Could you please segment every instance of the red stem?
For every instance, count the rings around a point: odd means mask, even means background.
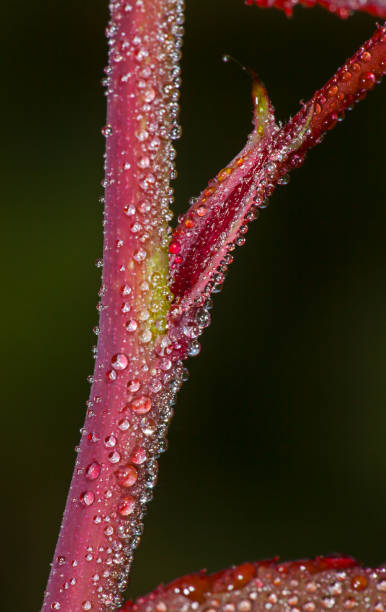
[[[334,127],[338,121],[343,119],[345,111],[352,109],[353,105],[363,99],[366,95],[381,79],[386,71],[386,29],[385,25],[377,30],[371,38],[364,43],[360,48],[336,73],[322,88],[315,93],[305,107],[309,108],[313,105],[314,110],[311,122],[302,148],[309,148],[318,142],[319,136]],[[291,130],[291,126],[296,125],[303,110],[288,123],[288,129]]]
[[[61,610],[67,612],[112,610],[120,605],[133,553],[141,534],[144,509],[156,480],[158,454],[162,451],[173,398],[181,380],[182,368],[179,361],[170,356],[165,330],[165,318],[171,297],[167,288],[168,266],[167,258],[170,191],[174,153],[170,138],[179,136],[176,122],[179,47],[181,43],[182,0],[139,0],[133,2],[111,1],[111,21],[107,31],[110,49],[107,73],[107,124],[102,131],[107,138],[104,258],[100,308],[100,328],[96,362],[86,420],[42,610]]]
[[[249,221],[255,218],[265,201],[272,193],[278,181],[283,182],[283,176],[303,163],[306,151],[321,141],[322,135],[344,117],[344,112],[352,107],[354,103],[364,98],[369,90],[379,81],[386,71],[386,27],[382,26],[374,34],[301,109],[289,122],[280,129],[275,125],[265,90],[261,87],[255,106],[260,108],[261,119],[265,126],[258,139],[255,128],[243,150],[210,183],[188,210],[175,230],[170,247],[171,257],[171,287],[174,297],[174,305],[169,314],[170,332],[181,336],[181,329],[198,306],[202,306],[216,285],[223,282],[227,267],[233,258],[230,254],[238,244],[244,244]]]
[[[172,296],[169,289],[167,249],[169,245],[168,225],[174,152],[170,142],[180,131],[175,123],[178,76],[177,62],[181,40],[182,0],[138,0],[132,4],[124,0],[111,2],[111,21],[107,32],[110,46],[107,86],[108,101],[107,124],[103,130],[107,139],[105,229],[100,325],[96,364],[86,420],[42,611],[61,610],[68,612],[113,610],[120,605],[134,550],[141,534],[144,509],[156,480],[158,454],[162,452],[173,401],[183,375],[181,359],[200,350],[196,338],[209,323],[209,314],[203,306],[214,285],[222,282],[223,273],[230,261],[228,252],[242,237],[251,218],[283,175],[301,162],[307,149],[318,142],[322,133],[334,125],[342,112],[366,93],[385,71],[385,28],[380,29],[282,130],[276,127],[265,90],[257,81],[254,86],[256,113],[255,129],[242,153],[221,172],[183,218],[170,245],[173,266],[171,282],[175,300],[168,317]]]

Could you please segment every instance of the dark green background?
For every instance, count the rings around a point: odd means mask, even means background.
[[[211,571],[236,563],[280,554],[285,559],[331,552],[349,552],[370,565],[385,561],[386,380],[385,305],[386,210],[385,205],[385,87],[383,83],[309,156],[304,167],[293,173],[290,185],[277,191],[261,220],[250,229],[246,246],[239,250],[222,295],[216,298],[214,322],[203,339],[202,356],[190,362],[191,379],[182,390],[170,432],[169,451],[161,458],[160,481],[148,514],[143,541],[136,558],[131,596],[184,573],[206,567]],[[2,370],[1,605],[3,612],[38,611],[65,500],[88,392],[87,374],[91,373],[99,273],[93,263],[102,253],[101,188],[105,101],[100,84],[106,56],[104,32],[108,13],[105,0],[6,1],[1,7],[1,99],[2,287]],[[254,67],[266,83],[280,118],[284,120],[372,33],[374,20],[363,14],[344,22],[320,10],[297,10],[291,21],[278,12],[244,7],[241,0],[189,0],[183,66],[182,113],[183,137],[179,144],[176,210],[183,211],[187,201],[242,147],[251,122],[250,82],[238,68],[219,61],[225,52]]]

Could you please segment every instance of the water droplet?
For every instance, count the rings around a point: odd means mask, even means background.
[[[110,536],[114,533],[114,530],[112,526],[110,525],[109,525],[105,527],[104,531],[105,535]]]
[[[196,340],[194,340],[191,344],[189,349],[188,354],[190,357],[194,357],[198,355],[199,354],[201,350],[201,346],[199,342]]]
[[[292,607],[296,606],[296,605],[298,602],[298,597],[295,595],[288,599],[288,604]]]
[[[122,468],[116,472],[117,481],[120,486],[128,488],[134,485],[138,478],[138,474],[136,469],[133,465],[129,465],[123,468]]]
[[[131,204],[132,205],[127,205],[124,209],[124,213],[128,216],[130,216],[135,215],[136,211],[136,210],[135,206]]]
[[[111,434],[105,438],[104,443],[105,447],[107,448],[111,448],[115,446],[117,442],[117,438],[112,434]]]
[[[151,409],[151,399],[145,396],[141,396],[133,401],[132,403],[131,401],[130,407],[135,413],[140,414],[144,414],[148,413]]]
[[[128,419],[121,419],[118,424],[118,426],[121,431],[125,431],[129,429],[130,427],[130,423]]]
[[[177,254],[180,252],[181,248],[181,246],[179,242],[174,241],[170,243],[169,248],[169,253],[172,254]]]
[[[334,85],[330,87],[327,92],[330,97],[331,97],[335,96],[338,92],[338,87],[335,85]]]
[[[111,363],[112,367],[116,370],[123,370],[127,368],[129,362],[127,357],[125,354],[121,353],[116,353],[112,358]]]
[[[145,156],[141,158],[140,158],[138,162],[138,166],[142,169],[146,169],[146,168],[150,167],[150,161],[149,157]]]
[[[92,505],[94,502],[95,497],[93,492],[91,491],[84,491],[80,496],[80,500],[83,505],[87,507]]]
[[[62,609],[61,608],[61,606],[59,602],[53,602],[51,605],[51,609],[56,610]]]
[[[382,592],[386,592],[386,579],[383,579],[378,582],[376,586],[377,590],[381,591]]]
[[[117,374],[115,370],[108,370],[106,373],[106,378],[108,382],[114,382],[117,378]]]
[[[202,309],[198,309],[196,313],[196,317],[195,317],[197,322],[200,327],[206,327],[210,325],[210,323],[211,319],[210,314],[205,308],[200,308]]]
[[[92,603],[88,600],[82,602],[82,609],[87,611],[88,610],[92,609]]]
[[[149,385],[151,389],[154,393],[156,393],[161,390],[162,386],[162,384],[160,380],[156,378],[152,380],[151,380]]]
[[[108,124],[102,128],[101,132],[103,136],[108,137],[112,135],[113,133],[113,129],[111,125],[109,124]]]
[[[193,324],[189,323],[190,324],[184,325],[183,330],[184,335],[191,339],[197,338],[200,334],[200,329],[198,325]]]
[[[154,420],[150,418],[143,418],[140,424],[142,432],[147,436],[153,435],[156,430],[156,424]]]
[[[140,381],[137,379],[132,379],[134,380],[129,381],[127,385],[127,388],[130,393],[135,393],[140,389],[141,385]]]
[[[98,462],[94,461],[87,466],[85,473],[85,477],[89,480],[94,480],[98,478],[100,474],[101,470],[101,466]]]
[[[277,182],[278,185],[282,185],[283,186],[288,185],[290,181],[290,177],[289,174],[285,174],[279,178]]]
[[[146,309],[142,309],[140,312],[138,317],[140,321],[145,321],[149,319],[150,315],[149,311]]]
[[[130,311],[130,304],[128,302],[124,302],[121,306],[121,311],[122,313],[126,313]]]
[[[143,448],[136,448],[130,458],[131,462],[135,464],[135,465],[139,465],[143,464],[146,460],[147,458],[147,454],[145,449]]]
[[[141,224],[137,222],[135,222],[131,225],[130,230],[133,234],[134,234],[138,233],[142,228]]]
[[[332,609],[335,605],[335,599],[327,596],[322,599],[322,606],[326,609]]]
[[[220,171],[217,175],[217,179],[219,182],[223,182],[232,172],[233,171],[232,168],[228,167],[230,168],[225,168]]]
[[[370,72],[366,72],[363,76],[361,80],[361,84],[365,87],[367,88],[371,88],[376,82],[376,77],[374,73]]]
[[[87,436],[88,441],[93,442],[95,443],[99,441],[99,436],[94,432],[90,432]]]
[[[367,62],[371,60],[371,54],[367,51],[366,51],[361,54],[360,58],[363,62]]]
[[[121,516],[127,516],[131,514],[134,510],[135,506],[135,499],[131,496],[126,496],[118,506],[118,511]]]
[[[362,574],[363,575],[357,575],[352,577],[351,584],[352,588],[357,591],[361,591],[366,589],[368,585],[368,581],[367,577]]]
[[[172,366],[172,361],[168,358],[164,357],[166,358],[162,358],[160,362],[160,366],[161,370],[165,371],[165,372],[169,370]]]
[[[119,452],[115,450],[114,452],[109,453],[108,458],[110,462],[114,464],[119,462],[121,458],[121,456]]]
[[[332,595],[338,595],[342,593],[343,592],[343,588],[341,583],[337,581],[330,585],[329,590]]]
[[[127,331],[131,333],[137,330],[138,324],[134,319],[132,319],[128,321],[125,326]]]
[[[121,287],[121,293],[123,296],[127,296],[131,294],[132,290],[131,287],[126,284]]]
[[[170,136],[172,140],[175,140],[180,138],[182,134],[182,130],[180,126],[179,125],[175,125],[171,130],[170,132]]]
[[[146,259],[147,255],[145,249],[141,248],[134,253],[133,258],[137,263],[141,263],[142,262]]]
[[[148,137],[148,132],[144,129],[142,129],[137,132],[136,133],[136,138],[141,142],[145,141]]]
[[[147,343],[151,341],[152,337],[152,332],[148,329],[146,329],[140,336],[140,342],[143,343]]]

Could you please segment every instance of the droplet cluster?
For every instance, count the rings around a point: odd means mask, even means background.
[[[241,154],[221,170],[182,218],[170,242],[168,224],[173,193],[169,181],[175,177],[173,140],[181,134],[177,123],[180,50],[183,18],[183,0],[116,0],[110,3],[112,19],[107,29],[109,61],[104,82],[108,99],[108,117],[102,133],[106,139],[104,245],[104,257],[95,264],[103,271],[98,308],[100,323],[94,328],[99,344],[92,349],[96,360],[94,373],[88,379],[92,386],[85,422],[77,452],[75,471],[43,610],[118,609],[133,555],[141,537],[143,516],[157,479],[157,458],[166,448],[166,434],[177,392],[186,375],[181,359],[200,353],[199,336],[210,323],[211,294],[220,291],[235,247],[244,244],[249,222],[256,218],[276,185],[288,183],[288,171],[302,164],[305,152],[335,120],[333,113],[365,95],[385,70],[384,49],[369,42],[283,129],[275,125],[268,103],[261,102],[263,130],[254,130]],[[244,612],[281,609],[309,612],[326,609],[353,609],[365,603],[372,612],[383,612],[386,580],[372,573],[342,571],[327,588],[323,581],[309,577],[310,567],[305,564],[305,573],[289,582],[286,567],[268,565],[243,565],[243,569],[209,579],[203,574],[183,579],[152,600],[145,612],[168,612],[168,596],[174,597],[183,610],[198,609],[212,589],[219,596],[208,602],[210,612]],[[366,595],[376,579],[376,602]],[[385,29],[380,27],[376,42],[385,44]],[[243,588],[247,589],[241,602],[234,595]],[[169,287],[169,255],[171,266],[171,291]]]
[[[298,3],[307,8],[313,7],[316,3],[326,8],[331,12],[344,19],[350,16],[352,12],[357,10],[364,11],[379,17],[386,17],[386,7],[383,0],[245,0],[245,5],[256,5],[262,8],[268,8],[275,7],[284,11],[287,16],[291,16],[293,9]]]
[[[178,579],[146,597],[140,598],[134,603],[129,602],[120,612],[171,612],[177,610],[185,612],[320,612],[327,610],[338,612],[353,610],[360,612],[386,612],[386,568],[373,570],[360,568],[351,558],[322,557],[311,561],[284,563],[280,564],[274,561],[265,561],[257,563],[246,563],[240,566],[210,575],[203,572]]]
[[[275,124],[272,116],[264,117],[264,136],[256,139],[256,130],[252,132],[246,146],[236,158],[225,168],[221,170],[197,199],[192,201],[188,213],[179,219],[179,224],[173,235],[169,248],[171,267],[172,290],[175,297],[169,317],[171,327],[178,338],[182,337],[181,331],[186,335],[185,328],[196,329],[195,317],[197,309],[203,308],[212,294],[221,291],[229,265],[233,260],[233,252],[237,246],[245,245],[249,224],[258,218],[261,210],[267,207],[269,198],[277,184],[288,184],[288,165],[301,145],[310,120],[310,113],[306,112],[292,132],[282,132]],[[268,105],[266,101],[261,107],[266,115]]]
[[[298,114],[280,129],[275,123],[270,104],[263,87],[254,82],[255,102],[255,128],[242,152],[217,174],[200,196],[192,201],[188,212],[180,218],[169,247],[171,274],[171,287],[174,297],[173,306],[169,314],[170,334],[179,339],[182,346],[187,346],[183,341],[185,327],[194,328],[195,310],[205,305],[211,294],[220,291],[235,247],[244,245],[250,221],[256,219],[269,202],[269,198],[277,185],[286,185],[289,180],[289,172],[303,163],[307,150],[319,142],[325,132],[333,127],[344,118],[344,113],[365,96],[386,72],[386,29],[383,25],[359,50],[309,102],[303,105]],[[258,133],[258,126],[263,126],[262,134]]]
[[[312,137],[316,142],[319,135],[332,128],[345,117],[345,112],[352,109],[355,103],[361,101],[374,86],[378,83],[386,72],[386,26],[380,27],[375,35],[364,44],[337,72],[324,87],[315,94],[312,101],[314,106],[313,116],[311,124]]]
[[[43,610],[113,610],[119,607],[133,555],[142,534],[144,514],[157,480],[158,457],[166,448],[166,434],[177,392],[185,375],[178,352],[167,334],[167,315],[172,299],[168,283],[169,270],[168,259],[170,207],[173,197],[170,181],[175,177],[173,141],[181,135],[177,120],[180,77],[179,64],[183,30],[183,0],[113,0],[110,4],[111,19],[106,32],[109,48],[109,60],[104,79],[108,103],[107,121],[101,132],[106,139],[105,177],[102,184],[105,190],[104,239],[103,259],[98,259],[95,265],[103,271],[98,308],[100,319],[95,331],[99,343],[92,349],[96,360],[94,374],[87,379],[92,385],[90,398],[87,403],[87,416],[77,451],[75,471]],[[79,535],[74,543],[73,533]]]

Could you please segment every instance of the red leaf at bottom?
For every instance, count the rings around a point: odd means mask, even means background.
[[[147,596],[138,598],[136,602],[128,602],[119,612],[297,612],[316,612],[327,610],[342,612],[349,610],[376,612],[386,612],[386,566],[375,569],[362,568],[352,557],[327,556],[310,560],[280,563],[276,560],[248,563],[209,575],[205,571],[180,578],[165,586],[161,586]]]

